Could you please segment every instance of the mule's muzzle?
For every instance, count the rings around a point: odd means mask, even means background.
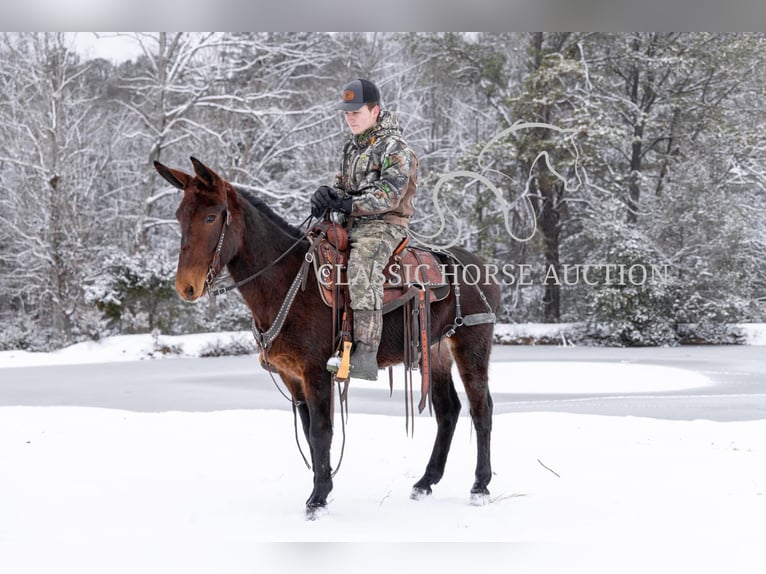
[[[183,297],[188,300],[194,300],[195,298],[195,290],[193,286],[190,285],[186,287],[186,288],[183,292]]]
[[[203,295],[205,291],[205,285],[204,278],[200,281],[193,281],[186,278],[180,274],[176,276],[175,288],[183,300],[190,302],[195,301]]]

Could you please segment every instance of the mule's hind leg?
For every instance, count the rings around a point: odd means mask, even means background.
[[[475,471],[475,481],[471,489],[472,501],[480,505],[489,494],[487,486],[492,476],[490,453],[490,441],[492,425],[493,404],[488,385],[488,374],[492,335],[492,325],[469,326],[470,330],[458,331],[450,340],[454,357],[465,389],[470,408],[470,413],[477,436],[477,461]]]
[[[446,344],[442,344],[432,356],[431,398],[437,423],[437,432],[431,456],[423,477],[414,484],[410,498],[417,499],[432,493],[431,486],[439,482],[443,475],[448,454],[458,419],[461,406],[451,375],[452,359]]]

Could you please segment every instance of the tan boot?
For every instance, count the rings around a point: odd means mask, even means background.
[[[378,372],[377,353],[380,341],[382,329],[382,311],[354,310],[354,330],[355,348],[350,359],[350,377],[374,381],[378,379]]]

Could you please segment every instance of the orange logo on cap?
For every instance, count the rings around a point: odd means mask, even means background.
[[[352,90],[345,90],[343,93],[343,101],[346,102],[353,101],[355,97],[355,92]]]

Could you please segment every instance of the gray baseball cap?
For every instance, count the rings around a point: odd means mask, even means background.
[[[370,81],[363,79],[356,79],[344,86],[342,94],[342,103],[335,108],[344,111],[355,111],[359,109],[364,105],[370,103],[377,103],[381,100],[378,88]]]

